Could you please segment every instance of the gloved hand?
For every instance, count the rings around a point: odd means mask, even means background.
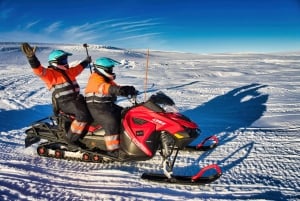
[[[92,60],[91,56],[87,56],[84,61],[88,63],[91,63],[92,61]]]
[[[92,62],[91,56],[87,56],[86,59],[85,59],[80,63],[84,68],[89,67],[91,62]]]
[[[34,56],[35,56],[35,52],[37,47],[35,46],[36,47],[32,47],[27,43],[22,43],[21,48],[22,52],[26,55],[26,57],[30,58]]]
[[[21,45],[21,49],[22,51],[26,56],[31,67],[33,68],[37,68],[41,65],[39,61],[35,55],[35,52],[37,47],[35,46],[36,47],[32,47],[27,43],[22,43]]]
[[[126,96],[124,97],[132,96],[136,94],[136,90],[135,87],[131,86],[122,86],[121,88],[120,86],[119,92],[121,96]]]

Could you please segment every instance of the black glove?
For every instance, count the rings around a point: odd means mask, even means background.
[[[83,60],[80,64],[84,67],[88,67],[92,61],[92,60],[91,56],[87,56],[86,59]]]
[[[84,61],[88,62],[86,63],[91,63],[92,61],[92,60],[91,56],[87,56]]]
[[[22,43],[21,48],[22,51],[26,56],[28,60],[28,61],[32,68],[36,68],[40,66],[40,63],[36,56],[35,57],[36,45],[35,47],[31,47],[28,43]]]
[[[136,94],[136,89],[132,86],[122,86],[121,88],[120,86],[119,93],[122,97],[123,96],[128,97],[128,96],[132,96]]]
[[[35,47],[31,47],[28,43],[22,43],[21,48],[22,52],[26,55],[27,58],[31,58],[31,57],[35,56],[36,46]]]

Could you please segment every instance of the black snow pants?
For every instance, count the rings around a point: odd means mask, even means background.
[[[111,102],[106,103],[102,103],[90,102],[92,103],[87,103],[88,108],[93,119],[93,124],[99,124],[104,128],[106,135],[119,134],[120,130],[121,112],[123,108]]]

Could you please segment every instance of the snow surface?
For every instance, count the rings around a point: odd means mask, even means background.
[[[300,118],[300,52],[269,54],[194,54],[171,52],[150,51],[146,97],[161,90],[174,99],[181,112],[193,119],[202,128],[202,134],[198,141],[212,134],[216,134],[220,140],[220,144],[215,150],[204,153],[194,152],[180,152],[174,172],[178,174],[192,174],[205,165],[216,163],[222,168],[223,174],[220,179],[208,185],[200,186],[185,186],[174,184],[159,184],[145,181],[139,178],[143,172],[160,171],[161,161],[159,155],[148,161],[104,164],[87,163],[39,157],[36,153],[37,144],[24,149],[25,131],[32,122],[52,114],[50,93],[40,79],[33,74],[17,43],[0,43],[0,200],[168,200],[299,200],[300,152],[299,144]],[[122,85],[133,85],[140,91],[139,100],[143,101],[145,96],[144,89],[147,51],[138,51],[95,45],[91,45],[88,50],[93,59],[102,56],[107,56],[121,61],[123,65],[115,69],[118,83]],[[39,48],[37,54],[42,64],[47,65],[47,58],[50,51],[55,48],[60,48],[73,53],[69,60],[74,64],[85,58],[86,54],[85,49],[80,45],[37,44]],[[78,79],[83,92],[90,72],[87,68]],[[131,105],[125,98],[119,98],[118,103],[123,106]]]

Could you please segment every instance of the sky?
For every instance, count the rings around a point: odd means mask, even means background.
[[[86,0],[82,1],[64,0],[25,0],[0,0],[0,42],[34,42],[57,43],[87,43],[131,49],[146,49],[200,53],[235,52],[267,52],[300,51],[300,0],[179,0]]]

